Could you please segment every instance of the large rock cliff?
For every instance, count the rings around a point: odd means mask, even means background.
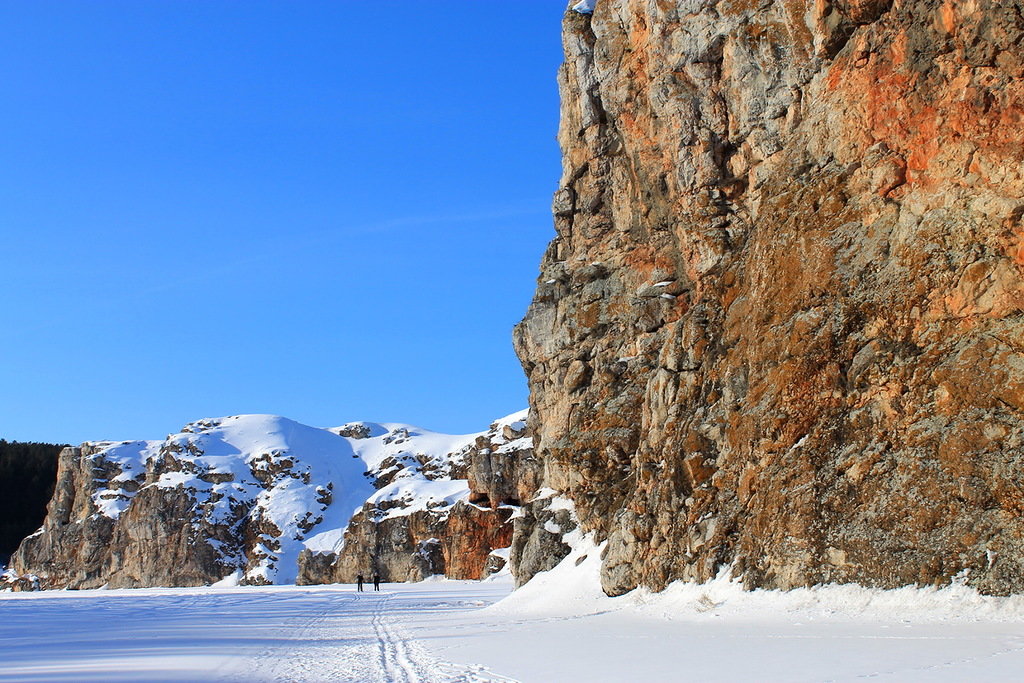
[[[572,498],[583,529],[605,543],[601,582],[615,595],[644,584],[658,590],[674,579],[708,580],[725,566],[751,586],[787,588],[822,582],[860,582],[881,587],[948,582],[958,574],[985,592],[1024,591],[1024,125],[1024,1],[1012,0],[597,0],[591,15],[585,2],[563,18],[565,61],[560,71],[563,174],[553,205],[557,234],[544,257],[535,299],[515,334],[516,348],[529,378],[536,454],[544,464],[544,484]],[[522,578],[541,567],[518,567]]]
[[[417,580],[436,573],[458,578],[478,578],[503,567],[502,550],[511,544],[513,501],[488,492],[508,490],[509,482],[496,473],[530,473],[531,443],[522,412],[497,421],[485,433],[449,436],[402,424],[352,423],[332,429],[313,428],[278,416],[246,415],[195,421],[162,441],[93,442],[61,452],[55,490],[43,527],[22,542],[0,582],[18,587],[75,588],[203,585],[225,580],[247,584],[346,581],[378,571],[386,581]]]

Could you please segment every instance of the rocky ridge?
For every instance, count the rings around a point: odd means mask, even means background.
[[[529,378],[536,457],[543,461],[543,484],[572,500],[583,529],[604,545],[602,585],[612,595],[643,585],[659,590],[675,579],[708,580],[726,566],[750,587],[787,588],[825,582],[857,582],[880,587],[948,582],[958,575],[985,593],[1024,591],[1024,500],[1019,483],[1024,461],[1024,54],[1024,4],[1018,0],[596,0],[566,12],[563,25],[565,60],[560,72],[563,175],[552,205],[557,235],[545,254],[534,302],[515,334],[516,349]],[[516,531],[523,538],[547,522],[539,520]],[[520,580],[547,564],[518,567]]]
[[[491,507],[472,504],[468,471],[491,471],[493,451],[501,450],[506,472],[511,462],[530,457],[523,412],[496,422],[488,432],[458,436],[440,434],[402,424],[353,423],[324,430],[272,415],[246,415],[195,421],[162,441],[93,442],[61,452],[56,489],[43,527],[23,541],[3,581],[19,588],[76,588],[204,585],[219,582],[251,584],[353,580],[356,573],[379,571],[386,580],[417,580],[438,572],[461,578],[478,578],[503,566],[500,550],[510,545],[512,508],[503,500]],[[507,487],[505,479],[481,480],[477,473],[474,486]]]

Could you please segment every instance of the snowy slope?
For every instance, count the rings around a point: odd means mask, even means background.
[[[362,438],[346,437],[354,450],[382,487],[363,501],[388,509],[387,516],[407,515],[417,510],[446,508],[468,496],[469,488],[465,478],[456,476],[464,467],[465,452],[483,432],[464,435],[448,435],[401,423],[362,423],[348,424],[330,431],[346,434],[360,427],[369,430],[369,436]],[[320,549],[336,551],[336,547]]]
[[[356,453],[382,487],[365,501],[387,511],[385,517],[404,516],[426,508],[441,513],[469,495],[468,481],[464,477],[467,454],[478,438],[487,435],[491,443],[501,448],[524,447],[524,443],[503,439],[501,433],[506,425],[519,432],[524,428],[527,410],[522,410],[493,422],[489,431],[460,435],[448,435],[401,423],[352,423],[329,430],[341,434],[365,433],[365,437],[346,437]],[[321,547],[320,550],[334,550],[338,548]],[[516,441],[525,442],[532,439],[526,438]]]
[[[93,443],[102,450],[93,458],[116,465],[121,471],[92,494],[99,512],[116,520],[131,504],[136,495],[147,487],[185,490],[194,500],[193,528],[238,525],[243,518],[263,530],[242,557],[238,548],[212,537],[204,540],[220,552],[223,565],[244,568],[246,579],[273,582],[294,582],[295,559],[311,533],[322,526],[341,526],[374,490],[363,463],[355,454],[348,440],[326,431],[274,415],[243,415],[194,421],[161,442]],[[133,480],[142,486],[124,486]]]

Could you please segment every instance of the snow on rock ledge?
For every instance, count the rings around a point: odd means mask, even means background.
[[[595,8],[596,0],[582,0],[574,4],[571,8],[574,11],[580,14],[592,14]]]

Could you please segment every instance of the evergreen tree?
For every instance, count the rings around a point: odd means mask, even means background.
[[[45,443],[7,441],[0,438],[0,563],[5,563],[22,539],[40,527],[46,515],[46,507],[52,497],[56,481],[58,455],[64,446]]]

